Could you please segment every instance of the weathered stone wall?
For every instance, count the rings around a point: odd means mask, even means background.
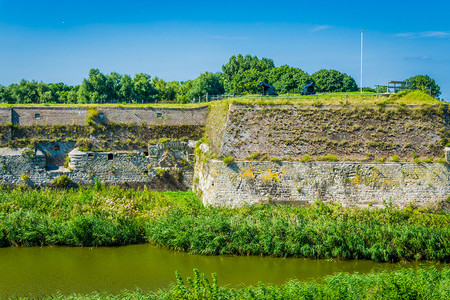
[[[223,135],[219,156],[226,156],[230,154],[235,158],[244,159],[251,154],[258,153],[262,156],[282,158],[284,157],[299,158],[305,155],[316,156],[331,154],[343,159],[348,159],[356,161],[373,160],[377,158],[388,158],[395,155],[404,160],[412,160],[412,156],[439,158],[442,154],[442,149],[450,140],[450,117],[447,105],[437,106],[403,106],[399,105],[387,106],[359,106],[355,107],[341,106],[324,106],[320,107],[287,105],[230,105],[225,131]]]
[[[194,167],[193,141],[178,141],[176,142],[168,142],[150,146],[146,151],[81,152],[76,148],[69,152],[68,156],[70,160],[68,168],[64,168],[60,157],[68,151],[71,143],[44,143],[37,145],[44,150],[34,149],[20,149],[0,148],[0,182],[15,184],[26,183],[33,186],[51,184],[56,177],[63,174],[68,176],[76,183],[93,183],[97,179],[105,183],[125,183],[129,184],[140,183],[148,184],[155,188],[187,190],[192,186]]]
[[[131,123],[153,125],[204,125],[206,121],[207,111],[207,107],[191,108],[169,108],[147,107],[113,107],[99,106],[97,108],[102,117],[101,119],[106,122],[125,123]],[[0,124],[4,124],[7,122],[17,125],[64,125],[68,124],[79,125],[85,125],[88,114],[86,107],[24,107],[0,108]]]
[[[213,160],[205,163],[198,162],[197,167],[198,184],[196,188],[202,192],[203,201],[204,205],[239,206],[267,201],[292,203],[297,204],[310,204],[318,200],[339,202],[345,206],[374,207],[382,207],[390,202],[394,206],[404,207],[410,205],[433,208],[448,205],[448,198],[450,194],[450,168],[448,164],[434,163],[425,164],[405,163],[368,163],[346,162],[270,162],[244,161],[234,162],[227,166],[221,161]]]
[[[0,108],[0,125],[4,125],[8,122],[12,122],[12,112],[11,108]]]
[[[4,182],[16,184],[17,183],[24,182],[24,180],[30,180],[33,176],[34,179],[41,178],[45,179],[46,156],[39,150],[31,149],[22,149],[0,148],[0,182]]]
[[[134,123],[138,124],[161,125],[203,125],[206,121],[207,111],[206,107],[186,109],[180,108],[161,108],[153,107],[139,108],[117,107],[99,107],[99,112],[104,114],[104,118],[106,121],[110,121],[118,123]]]
[[[86,122],[87,112],[86,108],[80,107],[14,107],[12,110],[12,118],[11,122],[16,125],[37,125],[35,124],[44,125],[67,125],[65,124],[84,125]]]

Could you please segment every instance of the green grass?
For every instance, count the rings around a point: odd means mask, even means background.
[[[298,94],[281,95],[278,97],[261,97],[258,95],[247,95],[237,98],[229,98],[222,100],[203,103],[188,103],[184,104],[178,103],[146,103],[142,104],[136,103],[111,103],[101,104],[97,103],[89,104],[72,104],[56,103],[34,104],[0,104],[0,107],[59,107],[63,106],[78,107],[123,107],[138,108],[142,107],[169,108],[194,108],[208,106],[215,106],[222,103],[246,104],[250,105],[261,104],[284,104],[307,105],[316,105],[318,100],[322,105],[353,105],[376,104],[407,104],[416,105],[429,104],[436,105],[445,103],[428,95],[428,94],[416,89],[415,91],[405,92],[394,94],[388,97],[380,95],[378,100],[376,94],[364,92],[362,94],[355,92],[318,93],[317,95],[306,96],[302,96]]]
[[[388,97],[380,95],[377,99],[377,95],[364,93],[362,95],[358,93],[348,93],[348,96],[344,93],[333,93],[319,94],[310,96],[290,95],[288,99],[287,95],[281,95],[278,97],[260,97],[256,95],[252,95],[231,99],[233,104],[252,105],[277,105],[281,104],[290,105],[310,105],[314,106],[329,105],[349,105],[353,106],[360,105],[393,105],[397,104],[418,105],[425,105],[423,104],[433,105],[446,104],[446,103],[432,97],[421,91],[410,91],[412,92],[395,94]]]
[[[142,190],[128,190],[115,187],[104,188],[97,184],[95,188],[88,188],[69,190],[35,190],[22,188],[13,190],[0,190],[0,246],[72,245],[77,246],[101,246],[122,245],[147,242],[175,250],[208,255],[256,255],[286,257],[333,258],[348,259],[370,259],[376,261],[420,260],[450,262],[450,215],[410,209],[402,210],[388,209],[352,209],[318,203],[309,208],[264,204],[235,209],[229,208],[205,208],[193,192],[158,192]]]
[[[149,107],[162,108],[194,108],[203,107],[207,106],[207,103],[189,103],[185,104],[177,103],[146,103],[142,104],[134,103],[111,103],[101,104],[97,103],[89,104],[79,104],[61,103],[57,103],[35,104],[29,103],[27,104],[22,103],[18,104],[0,104],[0,107],[68,107],[66,106],[74,107],[83,107],[87,108],[92,107],[116,107],[139,108],[145,108]]]
[[[89,295],[74,295],[67,297],[60,295],[50,297],[50,299],[356,299],[439,299],[450,299],[450,270],[448,266],[439,271],[433,266],[416,270],[410,269],[404,269],[388,272],[365,274],[365,275],[341,273],[325,277],[321,282],[292,280],[280,286],[260,283],[256,286],[252,286],[244,288],[230,288],[220,286],[214,273],[211,280],[194,269],[194,277],[184,279],[176,272],[176,281],[171,287],[154,292],[146,293],[138,290],[133,292],[125,291],[118,295],[111,295],[96,293]]]

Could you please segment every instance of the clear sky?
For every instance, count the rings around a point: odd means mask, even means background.
[[[299,68],[311,74],[321,69],[335,69],[353,76],[359,86],[360,78],[360,31],[364,30],[363,86],[373,86],[391,80],[402,80],[415,75],[430,75],[441,87],[443,98],[450,102],[450,2],[446,1],[285,1],[167,1],[61,0],[57,1],[0,0],[0,84],[5,85],[18,82],[22,79],[42,81],[47,83],[62,82],[72,85],[80,84],[91,68],[98,68],[104,73],[116,72],[133,75],[141,72],[162,78],[168,81],[193,79],[205,71],[218,72],[231,56],[241,53],[273,59],[277,66],[285,64]]]

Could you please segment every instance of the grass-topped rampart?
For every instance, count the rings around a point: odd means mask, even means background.
[[[413,106],[405,105],[314,106],[290,105],[234,105],[230,110],[221,148],[220,155],[225,156],[230,154],[240,160],[256,155],[268,159],[275,157],[282,160],[303,159],[307,156],[312,159],[331,155],[340,160],[371,161],[413,161],[417,159],[436,161],[444,157],[443,149],[450,141],[450,117],[447,105],[428,105]]]
[[[146,242],[163,246],[173,250],[210,255],[226,254],[235,255],[256,255],[286,257],[334,258],[349,259],[370,259],[376,261],[421,260],[450,262],[450,215],[413,209],[397,210],[392,208],[382,209],[352,209],[318,203],[310,208],[303,208],[265,204],[237,209],[204,207],[192,192],[158,192],[143,190],[122,189],[115,187],[106,188],[98,184],[94,187],[71,190],[48,189],[40,190],[18,188],[13,190],[5,189],[0,190],[0,247],[51,245],[95,246],[123,245]]]

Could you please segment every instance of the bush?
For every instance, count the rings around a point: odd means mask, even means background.
[[[157,176],[161,178],[164,177],[165,173],[165,170],[162,168],[156,168],[156,172]]]
[[[339,159],[335,156],[330,154],[325,154],[327,155],[320,156],[316,159],[319,161],[324,161],[337,162],[338,160]]]
[[[95,121],[99,116],[99,112],[97,108],[95,107],[89,107],[88,110],[87,115],[86,122],[88,125],[92,125],[96,122]]]
[[[52,185],[56,187],[68,187],[71,185],[72,181],[72,179],[68,176],[64,174],[57,176],[52,182]]]
[[[231,156],[227,156],[223,158],[223,160],[224,164],[228,166],[229,165],[234,162],[234,158]]]
[[[30,175],[28,174],[22,174],[20,177],[20,179],[24,182],[28,182],[30,178]]]

